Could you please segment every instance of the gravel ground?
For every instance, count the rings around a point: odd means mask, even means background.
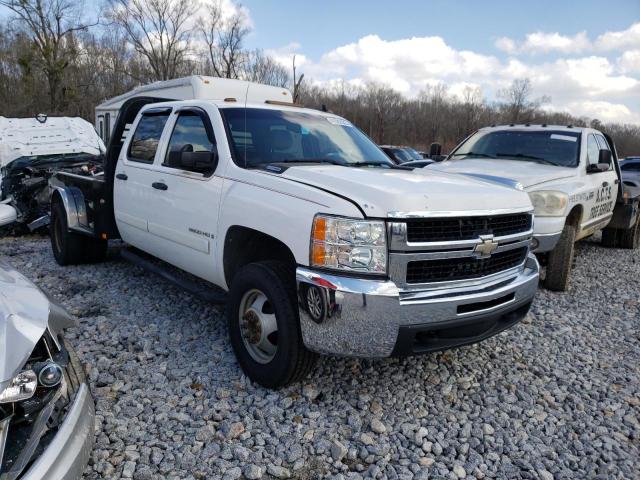
[[[0,240],[0,255],[57,298],[80,319],[80,327],[67,333],[86,365],[97,406],[97,442],[84,478],[185,479],[222,478],[426,478],[640,478],[640,306],[639,299],[640,252],[605,250],[595,243],[581,243],[570,295],[539,291],[530,316],[520,325],[483,343],[437,355],[376,361],[324,358],[306,382],[274,393],[251,384],[241,373],[228,342],[222,310],[203,303],[118,258],[116,247],[105,264],[61,268],[54,262],[46,238]]]

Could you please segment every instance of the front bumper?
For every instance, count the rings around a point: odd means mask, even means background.
[[[391,281],[354,278],[335,275],[299,267],[296,272],[297,276],[301,331],[304,343],[310,350],[324,354],[361,357],[386,357],[394,355],[408,355],[440,350],[477,342],[495,334],[515,324],[526,315],[538,286],[539,265],[534,255],[529,254],[523,268],[491,277],[484,282],[450,288],[402,291]]]
[[[532,251],[536,253],[542,253],[550,251],[554,249],[560,237],[564,227],[566,219],[565,217],[543,217],[535,216],[534,229],[532,247]]]
[[[22,476],[20,480],[46,480],[50,479],[73,480],[81,478],[84,469],[88,462],[94,441],[95,415],[93,399],[86,384],[82,384],[79,389],[64,421],[54,438],[37,460]]]

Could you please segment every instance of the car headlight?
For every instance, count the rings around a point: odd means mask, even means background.
[[[31,370],[25,370],[14,377],[9,385],[4,390],[0,392],[0,404],[21,401],[32,397],[37,387],[37,376],[35,372]]]
[[[564,216],[565,211],[568,204],[568,195],[562,192],[556,191],[534,191],[529,193],[530,199],[534,207],[534,215],[542,217],[557,216]]]
[[[381,274],[386,274],[387,264],[386,235],[384,222],[352,219],[323,215],[317,215],[314,219],[311,238],[310,261],[311,266],[364,273]]]

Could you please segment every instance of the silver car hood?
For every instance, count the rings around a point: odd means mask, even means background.
[[[7,263],[0,261],[0,391],[4,389],[14,376],[21,371],[32,352],[35,346],[48,328],[56,341],[58,332],[64,328],[75,325],[76,321],[61,307],[49,299],[40,289]]]

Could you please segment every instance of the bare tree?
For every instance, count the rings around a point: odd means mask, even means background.
[[[193,29],[190,20],[196,9],[196,5],[189,0],[110,0],[110,9],[107,16],[125,32],[127,38],[134,48],[136,52],[146,58],[155,80],[165,80],[174,78],[180,74],[187,60],[191,47],[191,40]]]
[[[388,86],[375,83],[368,83],[366,89],[366,98],[367,104],[372,113],[369,130],[371,135],[377,143],[384,143],[387,126],[399,117],[401,113],[401,107],[403,99],[400,93]]]
[[[261,50],[253,50],[255,51],[247,52],[243,70],[242,78],[250,81],[260,83],[281,87],[285,87],[289,84],[290,78],[286,69],[280,64]]]
[[[89,25],[82,20],[83,4],[67,0],[0,0],[0,5],[4,6],[11,10],[20,24],[24,27],[30,38],[36,54],[34,60],[40,66],[46,77],[49,95],[49,107],[51,112],[61,111],[63,99],[62,84],[65,72],[70,62],[76,56],[76,49],[72,38],[75,32],[87,29]]]
[[[243,10],[239,8],[227,19],[223,20],[220,4],[215,2],[209,6],[206,17],[202,21],[201,33],[208,48],[209,58],[213,72],[216,76],[227,78],[239,78],[242,74],[247,58],[246,53],[243,49],[243,40],[249,32],[246,16]]]
[[[532,91],[531,79],[525,78],[514,80],[510,86],[498,92],[498,97],[504,100],[501,106],[506,121],[513,123],[530,122],[541,105],[550,101],[549,96],[544,96],[537,99],[531,99]]]

